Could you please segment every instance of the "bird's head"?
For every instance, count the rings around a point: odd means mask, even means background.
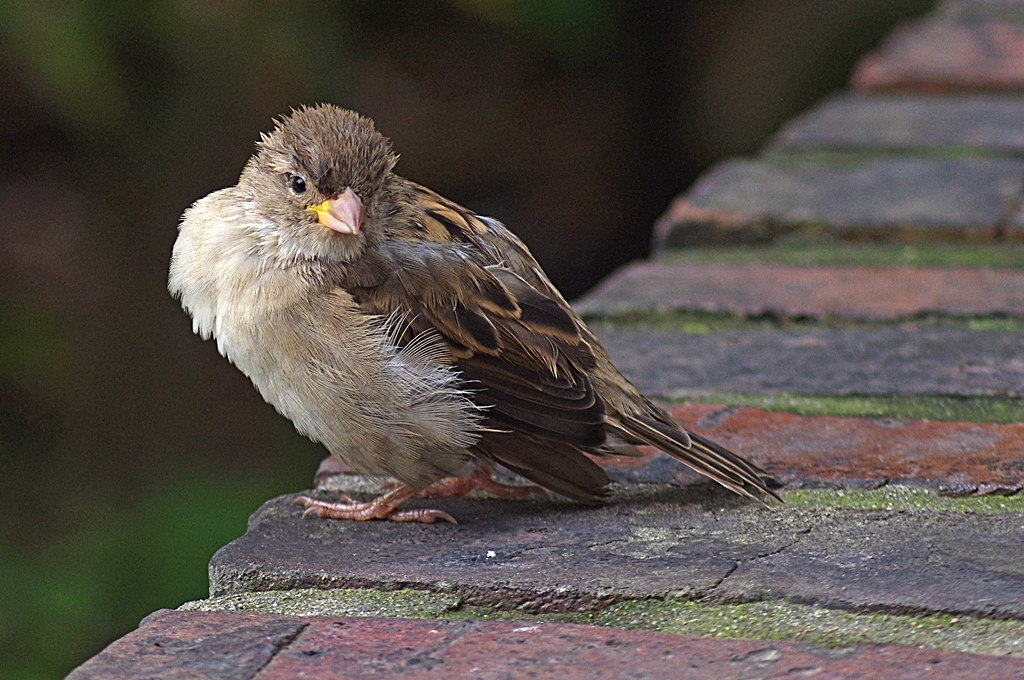
[[[351,111],[328,104],[303,108],[276,122],[275,129],[258,143],[259,150],[243,171],[239,187],[252,198],[256,211],[268,220],[268,233],[260,236],[264,245],[275,249],[277,256],[285,260],[314,259],[341,262],[354,260],[373,239],[382,237],[374,226],[386,219],[395,178],[392,169],[399,158],[392,152],[389,140],[376,130],[372,121]]]

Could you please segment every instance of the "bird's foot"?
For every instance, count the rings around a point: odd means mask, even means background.
[[[456,519],[441,510],[423,509],[397,510],[397,506],[417,493],[407,485],[401,484],[391,491],[368,502],[358,502],[345,495],[340,496],[340,502],[334,503],[321,501],[304,496],[297,496],[292,503],[304,505],[303,518],[313,513],[321,518],[342,519],[363,521],[374,519],[385,519],[390,521],[432,523],[441,518],[457,525]]]
[[[509,485],[496,481],[493,477],[493,469],[488,466],[480,464],[469,474],[464,476],[440,480],[423,490],[420,495],[424,497],[453,497],[463,495],[474,490],[482,490],[500,498],[505,498],[517,500],[526,500],[535,494],[550,500],[551,496],[547,490],[539,486],[531,485]]]

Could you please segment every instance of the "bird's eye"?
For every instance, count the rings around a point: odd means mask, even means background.
[[[295,194],[301,194],[305,192],[307,187],[304,179],[300,175],[289,174],[288,179],[288,184],[291,191]]]

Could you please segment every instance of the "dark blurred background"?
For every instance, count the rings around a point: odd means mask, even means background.
[[[165,289],[168,260],[180,212],[204,194],[232,183],[273,117],[303,103],[332,101],[372,117],[402,155],[398,171],[471,208],[501,218],[521,236],[570,299],[620,264],[647,254],[652,221],[709,164],[724,155],[750,153],[784,120],[847,82],[854,61],[900,21],[931,8],[926,0],[729,0],[673,3],[596,0],[381,0],[244,2],[240,0],[69,1],[5,0],[0,2],[0,525],[0,676],[56,678],[126,631],[148,612],[206,595],[206,562],[216,549],[244,531],[245,519],[265,498],[308,486],[324,450],[302,438],[259,397],[246,378],[191,333],[191,323]]]

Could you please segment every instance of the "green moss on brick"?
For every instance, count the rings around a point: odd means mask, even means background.
[[[593,622],[616,627],[648,629],[677,634],[730,638],[746,638],[805,642],[831,647],[840,647],[856,643],[881,643],[919,646],[974,653],[1024,656],[1024,621],[1006,621],[941,614],[917,616],[853,612],[781,602],[760,602],[731,605],[709,605],[697,602],[659,601],[647,600],[620,603],[599,614]]]
[[[762,247],[711,247],[664,251],[657,257],[659,261],[676,264],[769,264],[803,266],[855,266],[888,267],[895,266],[961,268],[1024,269],[1024,244],[955,244],[947,243],[900,245],[845,244],[824,241],[811,236],[801,235],[784,242]]]
[[[737,394],[702,392],[685,393],[676,401],[762,407],[767,410],[810,416],[830,416],[876,418],[901,418],[958,422],[1024,423],[1024,400],[1015,398],[979,397],[954,397],[921,395],[901,396],[881,396],[859,395],[829,396],[803,395],[787,393],[763,394]]]
[[[890,485],[878,489],[858,491],[824,489],[804,490],[786,490],[779,492],[788,508],[815,508],[865,510],[970,512],[985,514],[1024,513],[1024,495],[1018,494],[1011,496],[994,495],[949,497],[921,487],[898,485]]]
[[[366,616],[420,618],[438,618],[456,609],[461,601],[456,596],[409,589],[386,591],[370,589],[296,589],[241,593],[185,603],[178,609],[194,611],[238,611],[300,616]]]

